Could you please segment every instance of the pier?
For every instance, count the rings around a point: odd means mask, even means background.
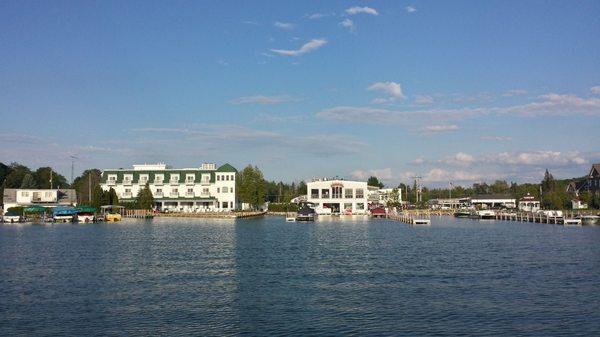
[[[243,218],[258,217],[263,216],[267,213],[263,211],[256,211],[252,212],[217,212],[195,213],[156,213],[154,217],[179,218],[190,218],[213,219],[232,219]]]
[[[529,212],[497,212],[495,218],[496,220],[513,221],[528,222],[546,224],[575,225],[581,225],[581,219],[577,217],[579,215],[572,212],[564,214],[561,212],[553,212],[554,214],[533,213]]]
[[[388,215],[388,218],[394,220],[403,222],[408,224],[415,225],[430,225],[431,223],[430,216],[431,218],[431,212],[407,212],[405,213],[392,213]]]

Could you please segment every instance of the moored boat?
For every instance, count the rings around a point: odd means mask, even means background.
[[[296,215],[296,221],[314,221],[316,217],[316,213],[315,209],[309,206],[308,204],[305,204],[301,206]]]
[[[93,222],[95,218],[96,208],[88,206],[81,206],[76,208],[77,216],[76,214],[77,222],[82,223],[88,223]]]
[[[594,215],[585,215],[581,216],[581,221],[583,225],[595,225],[600,224],[600,216]]]
[[[495,219],[496,215],[495,211],[493,210],[471,210],[469,216],[469,218],[474,219]]]
[[[76,221],[77,212],[75,208],[71,207],[56,207],[52,209],[52,214],[53,214],[52,218],[54,222],[74,222],[75,219]]]
[[[16,212],[10,211],[8,212],[2,216],[2,219],[4,223],[19,223],[23,221],[23,219],[22,215]]]
[[[461,218],[468,218],[470,214],[471,213],[469,209],[464,209],[465,208],[461,209],[457,209],[454,213],[454,217]]]

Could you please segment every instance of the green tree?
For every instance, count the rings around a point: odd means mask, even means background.
[[[80,204],[90,204],[93,197],[93,192],[100,183],[101,175],[101,171],[97,169],[88,169],[83,172],[82,175],[76,178],[75,179],[71,187],[76,190],[78,202]]]
[[[385,187],[384,186],[384,184],[378,180],[378,178],[374,176],[370,176],[367,181],[368,186],[375,186],[381,188]]]
[[[31,174],[30,169],[23,165],[17,163],[13,163],[9,166],[10,172],[6,177],[4,181],[4,188],[20,188],[23,180],[26,174]]]
[[[106,191],[107,198],[106,196],[106,201],[107,199],[109,205],[118,205],[119,203],[118,197],[115,190],[111,187],[107,193]]]
[[[36,183],[31,173],[27,173],[24,177],[21,184],[20,188],[25,189],[31,189],[36,188]]]
[[[34,178],[37,183],[38,188],[47,189],[51,188],[50,179],[52,175],[52,188],[56,189],[59,188],[70,188],[69,184],[66,178],[49,167],[39,167],[33,174]]]
[[[137,198],[137,203],[139,208],[149,210],[153,208],[154,206],[154,202],[153,195],[150,188],[149,183],[147,182],[144,188],[139,191]]]
[[[249,165],[238,174],[236,181],[238,194],[241,202],[250,204],[255,209],[260,205],[265,202],[266,192],[266,185],[262,172],[256,167]]]

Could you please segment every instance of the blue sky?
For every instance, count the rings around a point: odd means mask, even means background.
[[[163,161],[177,167],[194,167],[203,162],[231,163],[235,166],[258,165],[269,179],[296,181],[318,176],[336,176],[363,179],[374,173],[390,185],[409,181],[417,173],[431,186],[495,180],[538,181],[547,167],[558,177],[582,176],[600,157],[600,1],[442,1],[313,1],[252,1],[104,2],[66,1],[42,2],[2,1],[0,5],[0,162],[18,161],[33,167],[52,165],[68,177],[70,169],[69,155],[77,155],[76,169],[128,167],[135,163]]]

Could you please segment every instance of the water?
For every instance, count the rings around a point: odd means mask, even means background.
[[[372,336],[385,335],[600,335],[600,227],[565,228],[561,226],[511,222],[434,218],[431,227],[412,227],[398,222],[362,219],[321,221],[314,223],[286,223],[283,218],[269,217],[263,219],[223,220],[195,220],[161,219],[90,225],[0,225],[0,335],[153,335],[162,334],[217,335],[367,335]]]

